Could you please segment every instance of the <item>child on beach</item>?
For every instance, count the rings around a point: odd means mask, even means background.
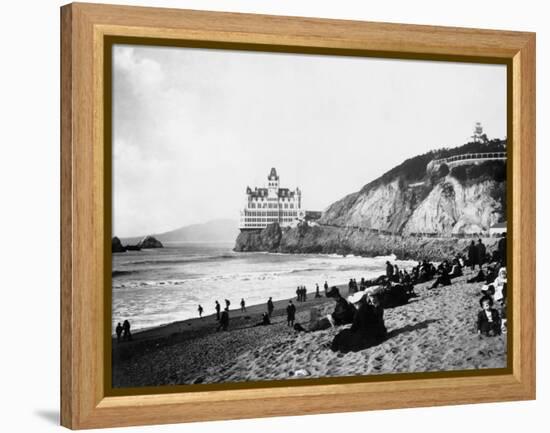
[[[493,299],[489,296],[483,296],[479,302],[482,309],[478,314],[477,325],[477,330],[479,335],[492,336],[501,335],[501,321],[500,316],[497,310],[493,308]]]

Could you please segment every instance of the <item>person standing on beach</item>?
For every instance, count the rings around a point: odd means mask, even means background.
[[[486,247],[483,243],[481,239],[479,239],[478,242],[477,246],[478,256],[478,261],[480,268],[481,269],[486,260]]]
[[[122,326],[120,322],[118,322],[116,329],[117,342],[120,342],[121,338],[121,337],[123,330]]]
[[[316,287],[315,298],[319,298],[321,297],[318,283],[316,283]]]
[[[229,310],[227,306],[221,314],[220,323],[217,329],[219,331],[220,329],[224,331],[227,331],[229,323]]]
[[[289,300],[289,303],[286,309],[287,315],[287,325],[291,327],[295,326],[294,325],[296,308],[293,303],[292,300]]]
[[[124,320],[122,328],[123,328],[123,340],[127,340],[130,341],[132,340],[132,336],[130,330],[130,323],[128,320]]]
[[[216,320],[219,321],[220,319],[220,313],[221,307],[218,301],[216,299],[215,304],[216,316]]]
[[[230,302],[227,298],[226,300],[225,298],[226,310],[229,310]]]
[[[478,250],[473,240],[472,240],[468,248],[468,260],[470,267],[472,271],[475,269],[475,266],[478,262]]]
[[[242,298],[240,304],[241,308],[241,312],[246,312],[245,302],[244,298]]]
[[[329,286],[327,281],[325,281],[324,285],[324,289],[325,297],[328,291],[329,287]]]
[[[300,295],[301,291],[300,286],[297,286],[296,293],[297,297],[296,301],[297,300],[298,303],[300,300]]]
[[[198,308],[199,317],[202,318],[203,308],[199,303]]]
[[[267,304],[268,315],[271,319],[272,314],[274,310],[274,305],[272,299],[272,297],[269,297],[269,301],[268,299]]]

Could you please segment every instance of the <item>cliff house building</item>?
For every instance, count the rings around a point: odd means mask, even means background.
[[[240,213],[240,219],[239,228],[242,230],[256,230],[265,228],[269,224],[277,222],[281,227],[290,226],[305,218],[305,212],[302,208],[301,192],[299,188],[292,190],[280,187],[279,177],[275,168],[272,168],[268,176],[268,187],[251,189],[250,187],[246,187],[246,202],[245,207]]]

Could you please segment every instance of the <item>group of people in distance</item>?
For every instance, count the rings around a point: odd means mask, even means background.
[[[307,290],[306,286],[298,286],[296,290],[297,300],[299,302],[305,302],[307,299]]]
[[[119,321],[115,329],[117,340],[117,342],[126,341],[131,341],[132,339],[132,335],[130,330],[131,326],[129,320],[124,320],[123,324],[122,325]]]
[[[325,280],[323,295],[335,301],[333,312],[320,318],[317,308],[310,309],[310,321],[306,324],[296,323],[297,306],[290,299],[285,309],[286,315],[286,325],[300,332],[313,332],[343,325],[351,325],[338,333],[330,345],[331,350],[343,352],[356,351],[382,342],[388,336],[384,321],[384,309],[406,304],[410,298],[417,296],[414,290],[416,284],[433,281],[428,290],[451,285],[454,278],[464,276],[464,270],[469,268],[476,274],[466,282],[471,283],[484,283],[479,301],[480,309],[478,313],[476,325],[478,334],[489,336],[501,334],[505,330],[506,316],[506,288],[507,282],[505,262],[506,252],[506,241],[505,237],[499,241],[497,250],[490,254],[481,240],[471,242],[464,255],[460,254],[436,264],[426,260],[420,261],[408,271],[387,260],[384,274],[372,279],[361,278],[359,282],[353,277],[348,281],[349,297],[344,299],[337,286],[330,287]],[[215,300],[216,319],[219,323],[218,330],[227,330],[229,322],[229,309],[230,301],[225,299],[225,308],[222,312],[220,303]],[[262,313],[261,321],[252,326],[265,326],[271,324],[274,310],[274,304],[271,296],[267,302],[267,311]],[[305,286],[298,286],[296,292],[296,302],[303,302],[307,301],[307,290]],[[244,298],[240,302],[241,312],[247,312]],[[318,283],[315,292],[315,298],[322,297]],[[199,304],[198,311],[202,319],[203,307]]]

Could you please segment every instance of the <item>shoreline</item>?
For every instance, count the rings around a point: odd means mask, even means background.
[[[327,346],[338,332],[347,326],[309,333],[297,332],[286,326],[286,306],[288,299],[276,301],[271,325],[254,327],[266,309],[266,304],[248,306],[246,314],[238,308],[230,310],[229,331],[216,332],[217,322],[214,314],[164,325],[135,333],[133,342],[113,342],[113,388],[129,387],[287,379],[303,374],[303,377],[333,377],[390,373],[460,370],[484,368],[502,368],[506,367],[507,345],[506,334],[497,337],[479,338],[475,331],[475,318],[478,313],[481,283],[468,284],[465,280],[473,275],[465,269],[465,276],[456,278],[450,286],[429,290],[432,281],[415,285],[417,296],[402,306],[385,309],[384,315],[389,338],[381,344],[356,352],[344,354],[332,352]],[[314,298],[314,292],[308,292],[306,303],[293,300],[297,308],[296,323],[306,324],[309,318],[309,310],[315,306],[322,315],[332,311],[335,302],[321,292],[322,298]],[[348,293],[347,284],[339,284],[339,289],[345,298]]]

